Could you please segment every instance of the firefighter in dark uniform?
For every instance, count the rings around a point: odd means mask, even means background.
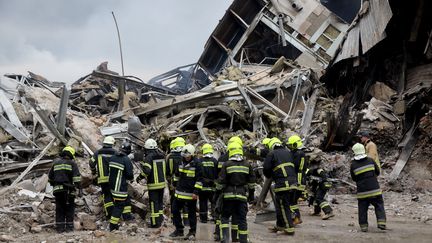
[[[81,178],[76,162],[74,161],[75,157],[75,151],[71,146],[66,146],[60,154],[60,158],[54,160],[52,168],[50,169],[48,178],[50,183],[53,187],[53,193],[55,197],[56,211],[56,230],[60,233],[66,231],[73,231],[74,227],[73,221],[74,217],[75,204],[74,201],[76,193],[76,189],[81,187],[79,186]]]
[[[257,147],[249,148],[248,151],[250,154],[258,156],[259,158],[263,160],[265,159],[267,155],[270,151],[268,148],[268,143],[269,143],[271,139],[269,138],[263,138],[261,142]]]
[[[147,183],[149,197],[150,219],[150,228],[158,228],[162,225],[163,217],[163,199],[164,189],[166,185],[165,175],[166,171],[165,156],[163,153],[158,150],[157,142],[153,139],[147,139],[144,146],[146,155],[143,161],[141,161],[141,168],[142,170],[140,174],[137,178],[137,182],[145,178]]]
[[[215,241],[219,241],[222,237],[220,228],[222,208],[223,196],[220,190],[217,190],[214,195],[215,207],[215,224],[216,224],[215,228],[214,237]],[[231,236],[232,242],[238,242],[238,223],[235,215],[232,216],[231,223]],[[217,164],[217,175],[219,176],[224,164],[229,160],[229,155],[228,151],[224,151],[219,158]],[[238,136],[233,136],[228,140],[227,145],[228,147],[232,143],[237,143],[243,146],[243,140]]]
[[[214,216],[214,200],[213,200],[215,188],[215,183],[214,183],[217,178],[217,161],[214,157],[213,152],[213,146],[207,143],[202,146],[202,152],[203,156],[200,162],[202,170],[202,177],[203,185],[200,191],[199,196],[199,209],[200,221],[203,223],[207,223],[208,219],[208,205],[210,202],[211,208],[211,215]]]
[[[324,221],[334,216],[333,210],[330,205],[325,199],[325,195],[332,186],[332,183],[328,179],[328,175],[326,171],[321,167],[321,161],[319,155],[310,155],[310,168],[308,168],[306,175],[308,182],[309,191],[310,191],[308,202],[309,206],[314,206],[311,216],[320,215],[321,211],[324,213],[321,216]]]
[[[290,202],[290,209],[294,216],[293,221],[295,225],[302,223],[301,216],[298,204],[298,201],[304,192],[306,188],[306,178],[305,174],[308,167],[308,161],[304,152],[301,148],[303,146],[301,138],[297,135],[292,135],[288,140],[287,145],[291,152],[295,169],[297,176],[297,187],[295,191],[295,195],[292,202]]]
[[[183,159],[175,175],[178,179],[175,185],[175,194],[172,206],[173,222],[176,228],[176,230],[169,236],[174,238],[183,237],[184,233],[184,227],[181,216],[181,210],[186,206],[188,210],[190,229],[185,239],[192,240],[195,238],[197,222],[196,211],[196,205],[199,193],[203,186],[202,179],[202,170],[199,161],[195,156],[195,147],[191,144],[186,144],[182,150],[182,155]]]
[[[90,160],[89,164],[93,175],[96,175],[97,184],[101,187],[102,194],[101,199],[102,199],[105,216],[109,219],[111,215],[113,204],[111,193],[108,181],[109,179],[109,161],[110,157],[116,153],[116,150],[112,147],[115,143],[115,139],[111,136],[104,137],[102,148],[96,151]]]
[[[265,176],[272,179],[274,183],[275,200],[276,214],[277,218],[275,227],[269,229],[274,232],[282,231],[286,234],[291,235],[295,234],[291,210],[290,209],[290,204],[295,196],[295,191],[297,187],[297,174],[295,173],[295,169],[291,152],[283,146],[282,142],[277,138],[272,138],[268,145],[270,150],[271,150],[264,161],[263,170]]]
[[[377,222],[377,227],[382,230],[386,230],[386,217],[382,193],[377,178],[380,172],[380,169],[377,163],[371,158],[367,157],[365,148],[362,144],[358,143],[352,147],[354,154],[354,158],[351,164],[350,172],[352,179],[356,182],[357,186],[358,212],[359,224],[362,232],[367,232],[368,228],[368,209],[370,204],[374,205]]]
[[[128,195],[128,186],[127,181],[133,180],[133,167],[131,161],[128,156],[131,152],[131,144],[128,142],[124,142],[121,146],[120,151],[114,155],[110,158],[109,167],[109,183],[114,204],[111,215],[110,222],[110,231],[117,230],[119,227],[119,221],[121,216],[125,214],[124,209],[126,206],[130,205],[130,199]]]
[[[248,235],[247,220],[246,218],[248,210],[248,202],[252,202],[254,198],[255,183],[256,179],[251,164],[244,160],[242,145],[236,142],[231,142],[227,148],[229,156],[229,160],[224,165],[222,169],[218,180],[217,181],[217,189],[222,191],[223,195],[223,207],[220,226],[222,237],[222,242],[229,242],[229,223],[230,217],[234,217],[237,219],[238,227],[238,236],[239,242],[244,243],[248,242]]]
[[[175,193],[175,189],[174,184],[177,182],[173,180],[175,179],[179,179],[174,176],[179,166],[182,162],[183,157],[182,159],[181,153],[182,149],[185,145],[185,140],[181,137],[177,137],[171,141],[170,144],[170,152],[167,157],[166,160],[166,178],[168,183],[170,199],[170,203],[171,207],[173,202]],[[183,220],[184,225],[189,225],[188,214],[186,208],[182,210],[182,214]]]

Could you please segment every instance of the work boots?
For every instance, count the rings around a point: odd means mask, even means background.
[[[302,222],[301,218],[299,217],[295,217],[293,221],[294,224],[297,225],[301,224]]]
[[[272,226],[268,228],[269,231],[273,233],[277,233],[279,231],[284,231],[284,227],[276,226]]]
[[[185,236],[184,240],[195,240],[195,238],[196,232],[194,230],[190,230],[186,236]]]
[[[169,237],[173,238],[177,238],[185,236],[184,235],[184,234],[183,230],[179,230],[177,228],[174,232],[169,235]]]

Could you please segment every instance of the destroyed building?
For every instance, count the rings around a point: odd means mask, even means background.
[[[86,195],[80,205],[92,220],[101,212],[87,163],[88,156],[99,146],[103,136],[111,135],[120,140],[128,139],[140,147],[148,137],[157,138],[165,151],[171,138],[181,136],[199,147],[204,141],[214,144],[218,152],[222,151],[228,138],[234,134],[242,136],[247,146],[256,146],[262,138],[276,136],[285,139],[294,133],[301,134],[309,151],[326,151],[322,156],[332,176],[347,181],[350,156],[349,149],[361,129],[369,130],[372,138],[378,145],[384,172],[381,178],[385,190],[426,192],[432,189],[432,164],[430,160],[432,132],[432,18],[427,12],[431,7],[431,2],[424,0],[405,1],[387,0],[353,1],[347,6],[346,1],[325,0],[234,0],[205,44],[203,52],[196,63],[179,67],[146,81],[130,76],[126,77],[108,69],[107,63],[103,63],[90,73],[70,85],[53,82],[31,72],[27,75],[12,74],[5,76],[16,83],[17,89],[9,89],[0,85],[0,140],[1,154],[0,180],[3,186],[1,205],[7,215],[22,211],[32,216],[26,223],[29,229],[52,223],[53,219],[49,218],[49,187],[43,176],[61,146],[68,144],[78,148]],[[12,207],[21,197],[3,198],[6,191],[31,195],[35,202],[24,207]],[[146,211],[143,201],[144,189],[135,183],[130,189],[134,192],[134,210]],[[337,186],[334,193],[348,193],[354,191],[351,187]],[[82,226],[87,229],[99,229],[100,225],[83,226],[89,222],[80,218]],[[258,166],[261,161],[253,160]]]

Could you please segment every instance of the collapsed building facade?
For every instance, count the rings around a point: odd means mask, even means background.
[[[70,85],[49,81],[36,74],[23,75],[11,74],[6,77],[15,82],[17,89],[0,86],[0,137],[1,155],[0,180],[5,187],[2,191],[3,197],[7,191],[26,193],[30,190],[42,197],[33,207],[7,207],[6,212],[34,212],[28,224],[31,228],[51,223],[52,219],[48,217],[49,186],[45,177],[41,179],[62,145],[70,144],[78,149],[86,196],[80,206],[91,215],[99,215],[101,211],[86,159],[99,145],[103,136],[111,135],[120,140],[129,139],[139,148],[148,137],[157,138],[165,152],[171,138],[181,135],[198,147],[205,142],[213,143],[218,151],[222,151],[228,138],[235,134],[243,137],[247,146],[256,146],[262,138],[276,136],[285,139],[293,133],[300,134],[310,151],[327,151],[322,155],[333,177],[345,180],[348,176],[349,149],[355,140],[358,130],[367,128],[380,148],[385,176],[380,180],[393,182],[385,185],[387,190],[431,190],[432,163],[427,159],[432,133],[431,91],[432,87],[432,21],[426,12],[431,6],[430,1],[416,0],[411,2],[386,0],[353,1],[348,4],[341,1],[289,0],[234,0],[209,38],[197,63],[179,67],[145,82],[136,77],[125,77],[108,69],[107,63],[103,63],[90,73]],[[144,188],[136,184],[130,187],[134,197],[134,210],[146,211],[143,201]],[[93,220],[81,215],[81,226],[95,229],[95,225],[83,226]],[[3,207],[14,203],[11,198],[0,201]],[[401,173],[410,158],[416,160]],[[339,192],[350,192],[343,186],[339,186]]]

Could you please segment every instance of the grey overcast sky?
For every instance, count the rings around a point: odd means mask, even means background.
[[[3,74],[8,73],[26,74],[30,71],[41,75],[52,81],[72,82],[89,73],[99,64],[104,61],[108,61],[110,69],[121,73],[121,67],[116,28],[110,11],[114,11],[120,28],[125,69],[125,75],[134,75],[145,80],[179,66],[196,62],[203,50],[205,43],[233,0],[91,0],[0,0],[0,74],[4,80]]]

